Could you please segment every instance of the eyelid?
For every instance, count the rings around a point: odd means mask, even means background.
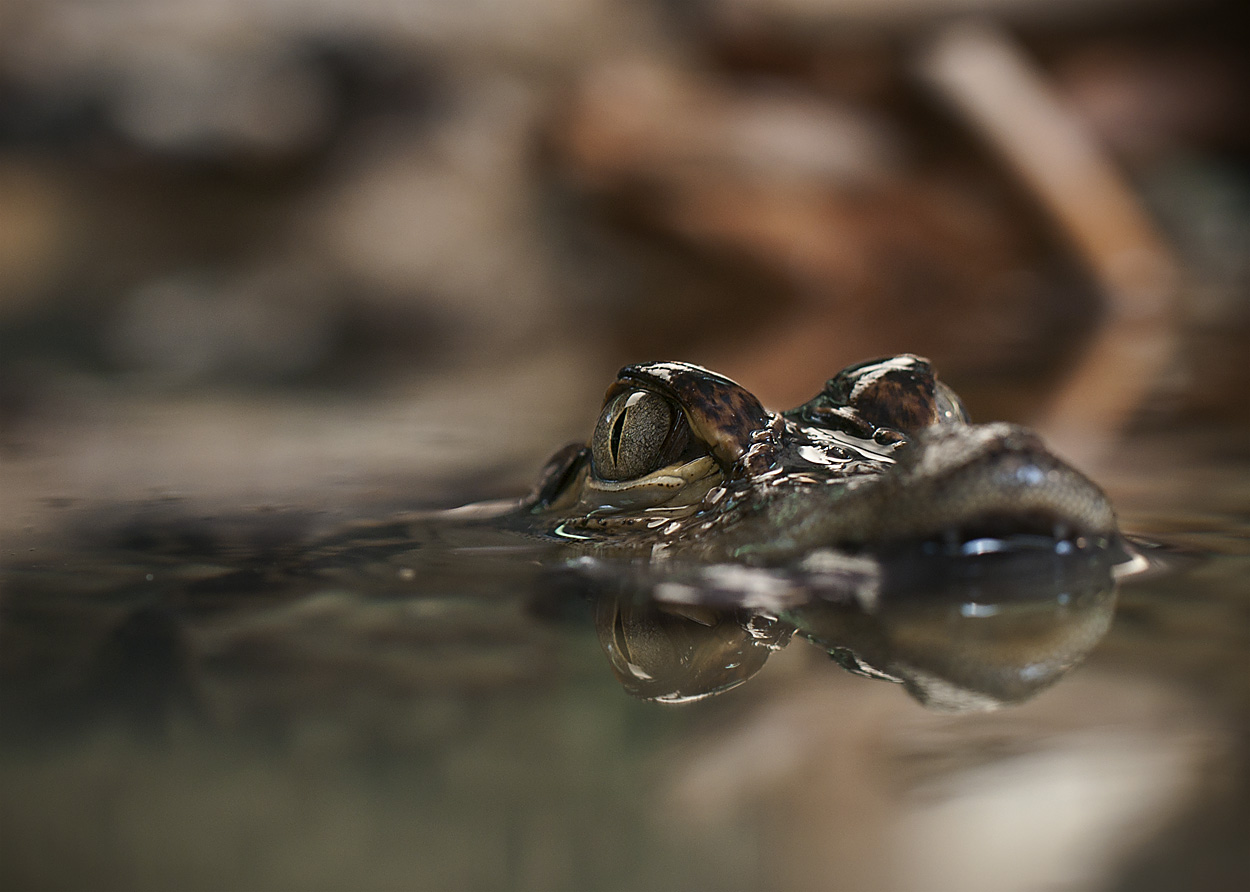
[[[774,416],[765,409],[754,396],[732,380],[698,366],[682,363],[644,363],[623,368],[609,391],[610,397],[629,387],[652,390],[667,398],[682,411],[692,440],[697,440],[716,460],[727,473],[752,443],[757,432],[770,426]]]

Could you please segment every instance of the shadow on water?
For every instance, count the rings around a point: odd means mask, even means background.
[[[567,548],[490,525],[422,518],[363,526],[308,544],[271,542],[250,556],[190,534],[158,541],[128,530],[125,543],[145,551],[112,551],[76,567],[71,559],[9,573],[3,610],[5,734],[10,740],[63,733],[70,727],[113,721],[158,737],[174,717],[191,717],[207,726],[249,717],[263,723],[313,710],[330,713],[362,698],[550,682],[554,636],[596,632],[611,672],[628,693],[645,700],[682,703],[727,691],[748,680],[795,637],[807,640],[853,674],[900,683],[918,701],[943,710],[990,709],[1027,700],[1080,662],[1107,632],[1115,608],[1116,577],[1145,562],[1134,552],[995,540],[989,553],[945,554],[901,549],[886,555],[822,553],[799,568],[771,569],[745,566],[569,555]]]
[[[650,596],[597,594],[596,628],[615,675],[631,695],[672,703],[696,699],[736,687],[762,669],[767,658],[797,636],[829,653],[835,662],[855,674],[899,683],[924,705],[948,710],[989,709],[1023,701],[1052,684],[1087,655],[1109,629],[1115,605],[1115,565],[1104,555],[1068,555],[1028,552],[958,557],[901,555],[883,564],[857,557],[804,577],[733,567],[710,567],[691,572],[686,582],[659,581]]]
[[[871,766],[845,749],[871,715],[888,716],[886,784],[926,789],[936,776],[980,782],[997,760],[1076,759],[1065,771],[1105,771],[1111,746],[1135,773],[1178,757],[1159,715],[1184,706],[1132,688],[1101,690],[1095,674],[1031,713],[1029,701],[1078,666],[1109,632],[1117,602],[1117,578],[1147,563],[1133,552],[1061,548],[1024,539],[951,554],[901,550],[883,554],[825,552],[796,569],[601,558],[481,522],[409,518],[390,524],[364,526],[307,544],[296,524],[273,518],[270,537],[213,540],[164,522],[159,540],[135,534],[104,550],[70,552],[7,572],[0,632],[5,837],[27,840],[7,860],[12,878],[56,876],[72,887],[92,875],[108,887],[281,886],[297,875],[324,889],[354,880],[372,885],[437,888],[471,883],[522,888],[632,886],[678,887],[711,874],[723,888],[749,888],[764,877],[760,845],[777,846],[777,794],[808,808],[795,782],[854,803],[863,782],[824,777],[831,760]],[[776,789],[751,806],[711,791],[744,771],[775,776]],[[753,678],[755,693],[713,698],[701,711],[658,707],[642,701],[685,702],[728,691]],[[673,834],[672,823],[692,808],[701,821],[720,808],[728,825]],[[1092,709],[1110,724],[1105,739],[1073,723],[1072,712]],[[1208,746],[1220,733],[1199,713],[1186,731]],[[1117,789],[1104,790],[1110,822],[1122,821]],[[50,847],[68,846],[75,858],[49,868]],[[894,684],[931,708],[922,721]],[[810,864],[787,873],[787,887],[807,882]],[[899,828],[930,820],[908,805]],[[731,858],[724,847],[726,832],[741,849]],[[212,862],[189,881],[188,866]],[[647,850],[647,867],[629,860]]]

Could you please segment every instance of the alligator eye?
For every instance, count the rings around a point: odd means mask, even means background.
[[[591,445],[593,467],[596,475],[601,479],[612,481],[630,480],[647,474],[659,468],[670,450],[665,450],[677,419],[673,408],[667,399],[651,391],[635,390],[624,392],[610,400],[603,410],[593,435]]]

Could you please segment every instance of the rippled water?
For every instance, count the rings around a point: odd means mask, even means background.
[[[1,628],[0,834],[5,888],[171,888],[866,889],[1243,888],[1247,873],[1250,610],[1246,516],[1170,510],[1139,518],[1150,568],[1115,583],[1128,567],[1095,555],[1044,550],[889,560],[832,559],[799,575],[719,566],[650,566],[563,555],[553,546],[482,528],[430,520],[359,528],[327,539],[302,517],[78,519],[90,533],[7,558]]]

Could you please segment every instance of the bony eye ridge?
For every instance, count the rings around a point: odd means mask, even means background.
[[[601,414],[591,441],[591,458],[595,476],[601,480],[617,482],[631,480],[647,475],[681,457],[689,438],[689,430],[681,410],[675,408],[667,398],[653,391],[635,389],[624,391],[609,399]]]

